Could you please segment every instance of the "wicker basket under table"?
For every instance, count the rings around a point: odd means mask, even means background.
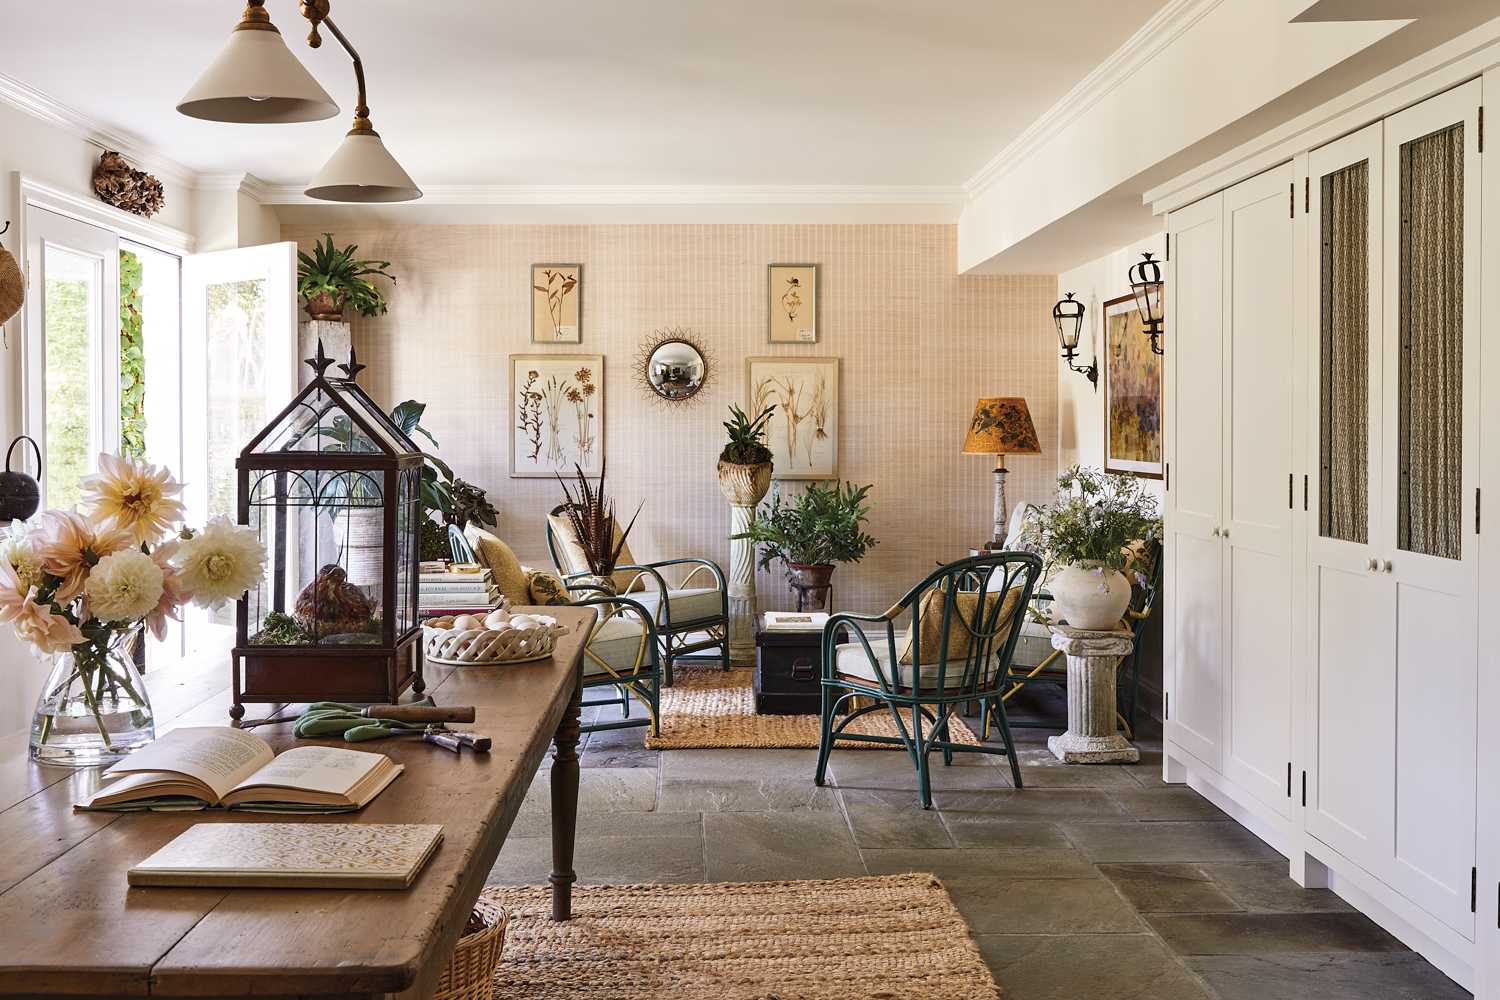
[[[489,899],[480,896],[473,909],[487,924],[483,930],[461,937],[431,1000],[490,1000],[493,992],[493,982],[504,943],[505,929],[510,916],[503,907]]]

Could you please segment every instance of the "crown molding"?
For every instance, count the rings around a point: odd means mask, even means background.
[[[0,100],[48,124],[61,129],[101,148],[118,152],[137,169],[147,169],[160,179],[189,188],[196,187],[198,178],[196,171],[156,150],[144,142],[71,108],[7,75],[0,74]]]
[[[15,176],[22,204],[33,204],[53,212],[114,231],[126,237],[169,252],[192,253],[196,244],[196,236],[122,210],[94,198],[16,172]]]
[[[232,173],[201,173],[197,175],[197,190],[210,192],[225,191],[243,192],[258,202],[265,202],[269,186],[256,176],[246,172]]]
[[[434,185],[425,187],[422,199],[407,205],[867,205],[965,205],[970,200],[961,186],[787,185]],[[268,205],[332,205],[303,195],[303,185],[264,184],[261,202]]]
[[[969,199],[976,199],[1124,82],[1225,0],[1171,0],[1122,45],[963,185]]]

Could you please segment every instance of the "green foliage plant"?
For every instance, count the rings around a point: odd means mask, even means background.
[[[361,315],[369,317],[386,314],[387,304],[383,295],[365,276],[381,276],[395,283],[396,278],[385,270],[391,265],[388,261],[360,260],[353,258],[358,246],[352,244],[338,250],[334,247],[332,233],[323,233],[324,241],[315,243],[314,255],[310,256],[305,251],[299,251],[298,292],[310,301],[320,293],[327,292],[337,300],[358,309]]]
[[[1131,543],[1159,540],[1163,527],[1155,498],[1144,490],[1142,482],[1131,473],[1110,474],[1075,464],[1059,477],[1055,503],[1029,519],[1023,536],[1027,543],[1048,554],[1050,561],[1067,565],[1091,561],[1134,577],[1143,586],[1148,568]]]
[[[809,483],[805,491],[783,503],[778,479],[774,485],[770,508],[758,513],[746,532],[729,536],[730,540],[749,539],[761,547],[760,567],[768,570],[776,559],[787,565],[823,565],[858,562],[878,540],[860,530],[874,504],[865,502],[871,486],[856,487],[852,484],[830,481]]]
[[[769,405],[752,421],[738,405],[731,404],[729,408],[733,420],[722,422],[729,436],[729,442],[720,453],[719,460],[727,463],[741,465],[756,465],[772,461],[773,455],[764,442],[765,428],[776,405]]]
[[[144,406],[145,374],[142,303],[142,265],[139,257],[128,251],[120,250],[120,345],[121,427],[121,453],[126,456],[144,456],[146,423]]]

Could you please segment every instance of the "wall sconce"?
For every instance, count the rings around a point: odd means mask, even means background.
[[[289,50],[264,9],[264,0],[250,0],[227,46],[177,105],[177,111],[194,118],[235,123],[272,123],[320,120],[338,114],[338,107]],[[357,105],[352,129],[304,193],[316,199],[355,202],[395,202],[421,198],[420,190],[384,146],[368,117],[362,59],[329,17],[329,0],[303,0],[299,7],[313,27],[307,41],[312,48],[321,47],[320,25],[326,26],[353,60],[357,86]]]
[[[1059,301],[1054,307],[1052,313],[1066,361],[1070,369],[1085,375],[1093,386],[1096,393],[1099,374],[1096,356],[1093,364],[1087,367],[1079,367],[1074,362],[1079,341],[1086,309],[1082,302],[1074,300],[1074,292],[1068,292],[1064,300]]]
[[[1137,263],[1129,269],[1128,276],[1139,312],[1145,325],[1145,333],[1150,338],[1152,353],[1159,355],[1165,354],[1159,340],[1162,334],[1163,306],[1161,269],[1158,262],[1152,260],[1152,253],[1143,253],[1143,261]]]

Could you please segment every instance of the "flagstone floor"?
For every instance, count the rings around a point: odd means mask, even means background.
[[[1046,737],[1062,729],[1016,729],[1024,788],[1013,789],[1004,757],[970,754],[933,768],[934,809],[923,811],[917,801],[915,772],[903,752],[834,750],[829,786],[813,785],[815,750],[645,750],[640,728],[585,735],[575,869],[583,883],[708,882],[850,877],[918,871],[933,873],[946,884],[1008,1000],[1066,1000],[1103,995],[1115,1000],[1291,1000],[1459,1000],[1466,992],[1330,891],[1301,889],[1287,876],[1287,861],[1193,790],[1162,783],[1160,725],[1144,718],[1140,765],[1062,766],[1046,748]],[[490,877],[490,884],[543,884],[551,866],[546,771],[531,791]],[[1066,711],[1061,692],[1021,693],[1011,711],[1015,719],[1061,719]]]

